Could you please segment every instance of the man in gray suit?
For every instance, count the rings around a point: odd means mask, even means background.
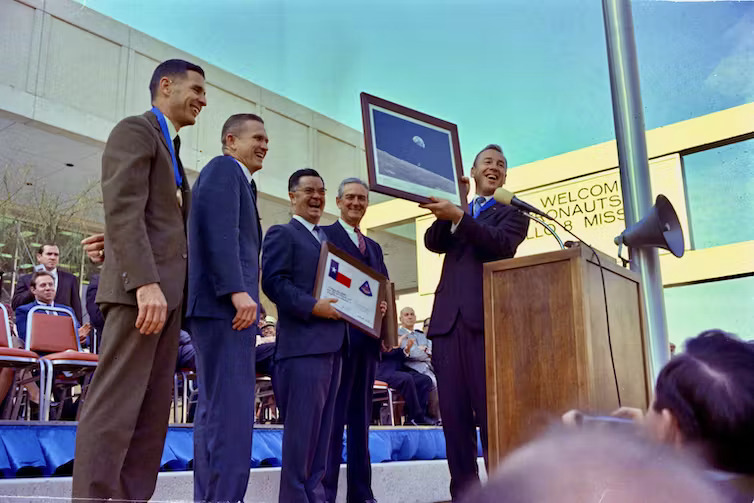
[[[202,171],[194,186],[192,209],[189,222],[189,288],[187,315],[196,352],[196,361],[200,392],[194,431],[194,500],[205,502],[242,502],[248,484],[251,454],[255,381],[255,355],[257,308],[259,300],[259,256],[262,238],[256,203],[256,187],[251,175],[261,168],[268,149],[268,139],[262,119],[255,114],[235,114],[226,121],[222,130],[223,155],[213,158]]]
[[[104,262],[97,297],[105,322],[99,364],[92,380],[77,429],[73,484],[73,500],[100,500],[105,499],[148,500],[154,491],[168,425],[173,377],[177,352],[188,257],[185,223],[189,205],[190,189],[179,156],[180,138],[177,134],[182,127],[194,124],[197,116],[206,103],[203,69],[183,60],[168,60],[157,66],[150,83],[153,108],[144,115],[128,117],[116,125],[107,142],[102,160],[102,190],[105,215]]]

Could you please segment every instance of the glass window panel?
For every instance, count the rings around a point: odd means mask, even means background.
[[[754,276],[669,288],[664,289],[664,295],[670,341],[676,344],[678,351],[682,351],[684,340],[697,335],[704,330],[717,328],[734,333],[746,340],[754,340]]]
[[[684,173],[693,248],[700,249],[745,241],[754,240],[754,227],[746,220],[754,211],[754,139],[684,156]]]

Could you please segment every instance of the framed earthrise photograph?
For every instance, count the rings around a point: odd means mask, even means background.
[[[391,196],[421,203],[430,202],[430,197],[446,199],[467,211],[467,197],[465,185],[461,183],[462,169],[459,139],[456,125],[389,101],[361,92],[361,101],[368,176],[371,190]]]

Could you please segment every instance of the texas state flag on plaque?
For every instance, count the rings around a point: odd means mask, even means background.
[[[351,284],[351,278],[343,274],[338,271],[339,263],[335,260],[331,260],[331,263],[329,271],[329,276],[339,283],[343,285],[347,288],[350,288]]]

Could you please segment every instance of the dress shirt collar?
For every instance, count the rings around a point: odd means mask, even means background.
[[[356,246],[358,249],[359,243],[358,236],[355,231],[355,228],[347,223],[341,218],[338,218],[338,221],[350,238],[351,240]]]
[[[476,200],[478,197],[482,197],[484,198],[484,202],[481,205],[487,204],[491,198],[492,199],[494,196],[495,195],[483,196],[482,196],[478,194],[473,197],[472,202]]]
[[[302,217],[296,214],[294,214],[292,218],[296,220],[303,225],[306,229],[314,234],[314,230],[315,224],[312,223],[308,221]]]
[[[166,122],[169,134],[171,139],[174,141],[177,136],[178,136],[178,132],[169,117],[163,113],[163,115],[165,115]]]
[[[53,300],[50,304],[47,304],[36,299],[35,300],[36,304],[42,306],[51,307],[55,307],[55,304]]]
[[[248,169],[244,164],[237,159],[231,156],[228,156],[235,160],[240,167],[248,183],[251,184],[252,180],[252,176]]]

